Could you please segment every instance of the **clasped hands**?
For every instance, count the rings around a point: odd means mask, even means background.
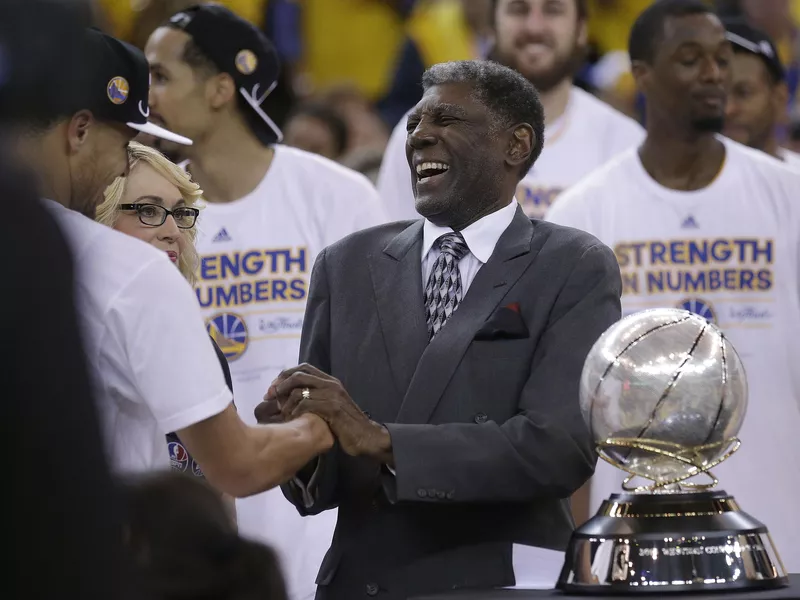
[[[373,421],[356,405],[339,380],[308,364],[303,364],[283,371],[271,384],[263,400],[255,409],[256,420],[261,424],[287,422],[305,414],[311,413],[324,420],[346,454],[353,456],[369,456],[392,466],[391,439],[385,427]]]

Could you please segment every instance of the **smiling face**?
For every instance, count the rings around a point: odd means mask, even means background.
[[[722,24],[714,14],[697,14],[670,18],[665,23],[662,37],[652,64],[641,61],[634,62],[633,71],[640,89],[645,93],[648,113],[667,122],[674,123],[682,129],[698,132],[721,131],[724,121],[726,98],[731,74],[730,65],[733,58],[733,51]]]
[[[494,17],[496,42],[493,57],[502,64],[516,70],[533,83],[539,92],[546,92],[559,83],[572,76],[587,41],[587,23],[579,17],[576,0],[498,0]]]
[[[181,192],[176,186],[145,162],[138,162],[128,175],[121,204],[152,205],[160,206],[172,211],[185,205]],[[118,231],[139,239],[166,253],[173,262],[177,264],[187,245],[187,240],[184,231],[178,227],[173,216],[169,215],[161,226],[152,226],[142,223],[138,212],[132,210],[120,211],[114,226]],[[158,211],[158,208],[144,207],[140,210],[147,216]]]
[[[465,83],[449,83],[430,87],[408,118],[406,153],[411,172],[417,212],[438,225],[462,228],[480,216],[492,211],[494,206],[508,204],[511,194],[503,198],[508,182],[510,169],[508,164],[509,132],[497,126],[489,110],[476,98],[472,85]],[[516,178],[511,169],[511,180]]]

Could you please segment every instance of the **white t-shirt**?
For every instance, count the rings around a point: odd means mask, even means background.
[[[253,411],[280,370],[296,365],[311,271],[317,256],[325,247],[358,230],[385,222],[385,217],[374,186],[364,176],[324,158],[294,148],[278,145],[271,165],[264,179],[249,195],[230,203],[210,203],[200,212],[197,247],[201,258],[196,291],[209,331],[229,360],[238,412],[246,422],[255,423]],[[301,518],[278,489],[236,502],[240,533],[263,540],[278,549],[293,599],[313,597],[317,572],[331,541],[337,511],[330,511],[314,517]]]
[[[800,464],[797,441],[800,430],[800,202],[800,175],[768,155],[721,137],[727,151],[724,166],[717,178],[704,189],[690,192],[673,191],[657,184],[646,172],[635,149],[628,151],[566,192],[548,215],[549,221],[586,230],[614,249],[620,264],[623,281],[623,315],[654,307],[680,307],[701,315],[716,323],[730,339],[745,365],[749,387],[748,411],[739,436],[743,444],[738,452],[714,470],[722,488],[736,497],[743,510],[766,522],[789,572],[800,572],[800,514],[795,501],[800,490]],[[601,461],[592,484],[592,511],[610,492],[619,491],[620,472]]]
[[[639,124],[580,88],[573,87],[566,110],[558,120],[547,127],[545,133],[545,145],[541,155],[517,188],[516,197],[529,217],[542,218],[559,193],[619,153],[640,143],[644,138],[644,131]],[[417,219],[410,172],[405,152],[407,133],[405,116],[394,129],[384,156],[377,184],[379,193],[391,220]]]
[[[70,243],[76,267],[76,301],[83,326],[85,346],[112,466],[117,472],[130,473],[166,469],[170,466],[165,434],[185,428],[222,412],[233,400],[215,352],[209,341],[191,288],[165,254],[142,242],[97,223],[52,201],[46,201]]]
[[[779,153],[781,158],[786,165],[791,167],[794,169],[800,169],[800,154],[792,151],[785,148],[780,148]]]

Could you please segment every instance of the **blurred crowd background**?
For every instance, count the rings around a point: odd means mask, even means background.
[[[224,5],[261,28],[274,43],[282,59],[283,69],[278,87],[265,101],[266,112],[285,130],[285,143],[328,157],[369,176],[374,182],[392,128],[421,97],[420,78],[426,67],[446,61],[488,57],[491,49],[491,0],[221,0]],[[575,83],[627,114],[640,120],[642,107],[634,88],[626,52],[629,27],[651,0],[589,0],[590,43]],[[800,101],[796,92],[800,75],[800,0],[708,0],[720,15],[742,17],[774,39],[786,69],[790,98],[781,122],[780,142],[789,149],[800,150]],[[174,13],[196,2],[192,0],[91,0],[92,19],[102,30],[142,48],[152,31]]]

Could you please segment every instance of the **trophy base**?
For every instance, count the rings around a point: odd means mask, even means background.
[[[617,595],[677,592],[724,591],[777,588],[788,585],[788,576],[766,528],[762,523],[740,510],[733,497],[723,491],[709,492],[645,494],[639,493],[614,494],[604,502],[598,514],[575,531],[567,549],[564,564],[556,588],[567,593],[593,595],[613,594]]]

